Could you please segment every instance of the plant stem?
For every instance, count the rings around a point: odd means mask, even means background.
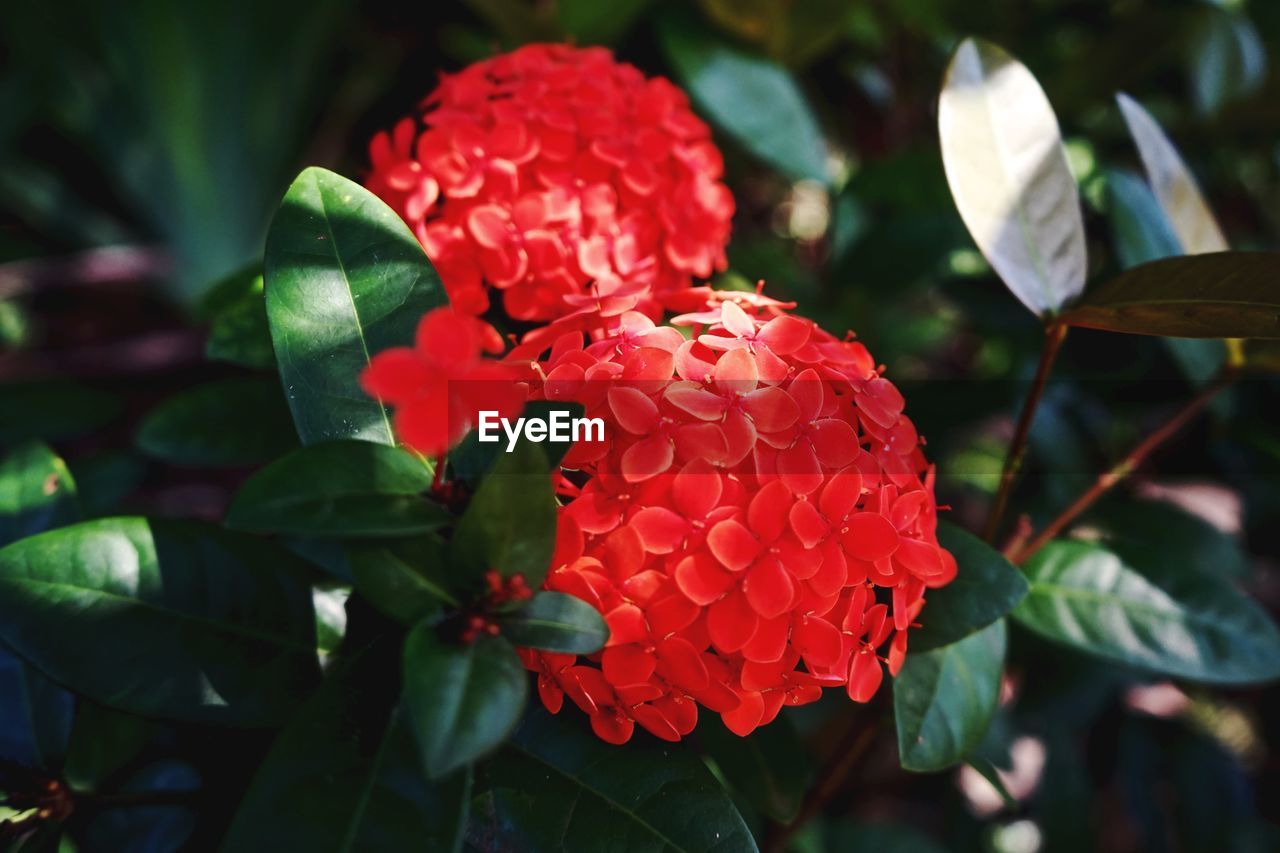
[[[1033,382],[1022,408],[1009,449],[1005,458],[998,490],[990,510],[984,531],[984,538],[989,542],[995,538],[1023,461],[1031,426],[1054,362],[1067,334],[1068,325],[1053,320],[1045,329],[1045,338]]]
[[[767,853],[780,853],[785,850],[788,842],[801,828],[822,811],[844,782],[850,771],[865,755],[874,742],[878,728],[878,716],[862,724],[853,726],[836,748],[829,762],[823,766],[805,798],[795,819],[780,828],[764,847]]]
[[[1234,379],[1234,371],[1228,367],[1171,418],[1132,449],[1126,456],[1104,473],[1065,510],[1052,521],[1026,545],[1018,549],[1009,558],[1016,563],[1022,563],[1059,534],[1073,521],[1099,499],[1140,465],[1158,447],[1178,432],[1206,406],[1211,402],[1214,397]]]

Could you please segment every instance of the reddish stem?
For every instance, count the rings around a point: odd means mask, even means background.
[[[1224,388],[1234,379],[1234,371],[1226,368],[1214,381],[1207,385],[1186,405],[1169,420],[1149,435],[1117,463],[1104,473],[1064,511],[1052,521],[1024,547],[1016,548],[1009,558],[1016,563],[1022,563],[1063,531],[1067,526],[1140,465],[1158,447],[1178,432],[1207,405]]]
[[[1055,320],[1046,327],[1046,335],[1036,372],[1027,398],[1022,408],[1009,449],[1006,456],[997,493],[990,510],[984,531],[984,538],[989,542],[995,538],[1023,461],[1031,426],[1054,362],[1067,334],[1068,326]]]

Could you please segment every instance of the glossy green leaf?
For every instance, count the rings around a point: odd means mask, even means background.
[[[1262,608],[1226,581],[1200,572],[1168,572],[1158,578],[1146,576],[1104,546],[1076,541],[1055,541],[1033,556],[1025,566],[1032,589],[1013,615],[1020,624],[1054,641],[1124,664],[1167,675],[1212,683],[1251,683],[1280,677],[1280,632]]]
[[[285,533],[319,537],[359,537],[408,536],[436,530],[449,519],[443,508],[426,498],[433,477],[430,468],[419,458],[400,448],[360,441],[329,442],[297,450],[254,474],[236,495],[227,513],[227,526],[252,531]]]
[[[511,453],[503,453],[490,469],[476,491],[451,540],[450,561],[466,575],[478,577],[490,569],[497,569],[505,578],[521,573],[531,588],[539,588],[549,569],[556,535],[556,501],[552,487],[546,458],[538,443],[518,442]]]
[[[148,455],[175,465],[208,466],[244,466],[266,461],[297,447],[287,406],[275,377],[243,377],[204,384],[171,397],[149,412],[139,428],[136,445]]]
[[[71,732],[74,703],[72,695],[51,681],[34,667],[0,644],[0,764],[9,763],[25,767],[54,771],[61,764]]]
[[[1158,259],[1183,254],[1182,246],[1169,221],[1168,217],[1152,191],[1142,179],[1125,169],[1107,173],[1108,211],[1115,249],[1122,268],[1127,268]],[[1226,349],[1221,341],[1205,339],[1165,338],[1166,345],[1186,376],[1197,384],[1206,383],[1217,375],[1225,359]]]
[[[620,749],[596,738],[582,716],[565,712],[553,717],[540,708],[531,710],[512,739],[493,759],[483,764],[476,784],[486,794],[493,811],[474,817],[472,832],[492,849],[562,850],[566,853],[589,853],[599,849],[602,831],[607,831],[610,849],[627,853],[646,851],[681,851],[687,853],[710,851],[757,851],[755,841],[727,794],[703,763],[687,747],[637,738]]]
[[[227,852],[303,850],[315,851],[408,850],[459,851],[469,800],[470,777],[466,770],[436,784],[428,783],[417,764],[415,745],[400,712],[370,708],[369,692],[352,671],[366,661],[364,655],[340,665],[279,735],[251,783],[221,848]]]
[[[1006,628],[1003,620],[998,620],[981,631],[955,643],[926,652],[910,652],[893,684],[895,721],[897,728],[900,763],[907,770],[926,772],[942,770],[965,759],[981,742],[997,706],[1006,647]]]
[[[932,650],[958,641],[988,626],[1014,609],[1027,593],[1028,584],[1023,574],[998,551],[977,537],[948,522],[942,521],[938,524],[939,543],[951,552],[957,561],[958,573],[953,581],[942,588],[926,591],[926,605],[919,618],[921,627],[910,632],[909,647],[913,652]]]
[[[402,539],[392,542],[349,546],[347,555],[354,582],[360,593],[376,607],[394,618],[410,624],[421,620],[440,610],[442,605],[457,605],[458,601],[449,590],[445,556],[445,543],[436,537],[422,536]]]
[[[1123,333],[1198,338],[1280,338],[1280,253],[1232,251],[1163,259],[1137,266],[1090,290],[1079,303],[1064,313],[1062,319],[1072,325]]]
[[[0,546],[37,533],[75,521],[80,517],[76,499],[76,484],[65,464],[48,446],[37,442],[25,442],[14,447],[0,459]]]
[[[1123,116],[1142,160],[1150,185],[1178,240],[1180,251],[1165,254],[1196,254],[1226,251],[1229,246],[1195,179],[1172,143],[1152,116],[1136,100],[1120,92],[1116,97]]]
[[[411,345],[418,320],[430,309],[446,303],[440,281],[415,237],[393,209],[356,183],[321,168],[304,169],[289,189],[268,233],[264,270],[266,307],[280,373],[299,436],[304,444],[352,438],[392,445],[395,441],[387,411],[359,387],[359,377],[372,355],[389,347]]]
[[[976,244],[1013,294],[1037,315],[1055,312],[1083,291],[1087,266],[1082,215],[1076,184],[1068,165],[1056,117],[1040,85],[1026,68],[999,47],[971,37],[960,45],[947,71],[939,104],[938,123],[946,176],[958,210]]]
[[[599,611],[588,603],[572,595],[551,591],[542,591],[515,609],[499,614],[496,620],[503,636],[516,645],[549,651],[579,654],[589,654],[599,651],[608,639],[609,631]]]
[[[826,162],[825,143],[811,108],[791,73],[771,60],[741,50],[723,41],[689,15],[667,14],[658,19],[662,46],[697,107],[738,144],[791,179],[807,179],[828,183],[830,179]]]
[[[505,638],[483,635],[469,643],[454,645],[440,641],[433,626],[422,622],[409,633],[404,647],[403,694],[407,725],[414,734],[425,771],[432,779],[440,779],[495,749],[512,732],[524,709],[528,691],[528,676],[513,647]]]
[[[729,786],[746,798],[750,804],[774,820],[786,824],[797,816],[812,778],[814,769],[799,735],[786,716],[782,716],[744,738],[732,733],[715,715],[707,715],[707,719],[700,720],[697,732],[699,740]]]
[[[151,716],[257,725],[278,723],[316,681],[315,628],[309,589],[302,580],[302,566],[271,544],[198,523],[149,521],[141,518],[112,518],[78,524],[18,541],[0,551],[0,639],[57,681],[97,701],[119,709]]]

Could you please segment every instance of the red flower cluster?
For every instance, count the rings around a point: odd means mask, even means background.
[[[783,705],[812,703],[826,687],[843,686],[854,701],[868,702],[883,681],[883,660],[895,674],[906,653],[907,631],[923,607],[925,590],[948,583],[956,573],[955,559],[937,544],[933,477],[899,391],[881,375],[862,344],[835,338],[762,296],[716,293],[703,309],[672,321],[694,327],[691,339],[634,311],[614,317],[609,334],[587,342],[579,330],[557,335],[544,361],[525,362],[533,396],[579,402],[607,424],[605,442],[575,444],[562,464],[581,473],[560,481],[568,501],[561,511],[556,556],[545,587],[577,596],[601,610],[611,631],[606,648],[586,658],[527,650],[522,653],[547,708],[558,713],[566,695],[585,712],[598,736],[614,744],[628,741],[636,724],[672,742],[694,729],[698,703],[720,714],[728,727],[742,736],[773,719]]]
[[[535,43],[448,75],[424,102],[421,117],[403,119],[391,133],[380,132],[370,144],[372,170],[366,185],[395,208],[410,225],[441,275],[455,310],[478,316],[488,308],[487,285],[502,291],[506,314],[518,320],[551,320],[575,309],[591,281],[607,292],[621,287],[638,293],[641,309],[655,316],[661,298],[723,268],[734,198],[720,181],[723,163],[705,124],[690,111],[686,95],[664,78],[647,78],[633,66],[616,62],[606,49]]]
[[[525,401],[525,386],[515,383],[515,371],[499,362],[482,360],[481,351],[491,330],[472,317],[458,314],[449,308],[439,308],[427,313],[418,324],[414,347],[396,347],[374,355],[360,380],[365,392],[396,408],[393,425],[400,440],[424,455],[435,457],[447,451],[474,427],[480,410],[498,411],[501,417],[515,417]]]

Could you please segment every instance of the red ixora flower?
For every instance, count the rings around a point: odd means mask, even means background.
[[[459,441],[475,424],[480,410],[492,410],[504,417],[517,416],[525,399],[525,387],[515,382],[516,374],[509,366],[480,357],[490,330],[473,317],[459,314],[449,308],[438,308],[427,313],[418,324],[414,347],[395,347],[374,355],[360,380],[364,391],[395,408],[394,428],[402,443],[427,456],[437,457]]]
[[[535,397],[577,401],[606,423],[605,442],[576,444],[565,459],[557,550],[545,587],[578,596],[602,612],[611,632],[604,650],[587,657],[522,650],[545,706],[558,713],[566,696],[589,716],[594,732],[610,743],[626,742],[637,725],[671,742],[692,731],[702,704],[741,736],[772,720],[783,706],[810,703],[828,687],[842,687],[853,701],[868,702],[882,684],[885,668],[896,675],[906,653],[908,632],[924,606],[926,593],[955,577],[956,561],[937,542],[933,475],[900,394],[859,342],[838,339],[761,295],[715,292],[676,322],[692,327],[688,340],[677,329],[657,326],[640,312],[600,313],[589,323],[558,323],[515,351]]]
[[[372,168],[365,184],[395,208],[410,225],[440,273],[455,310],[477,316],[488,309],[488,287],[501,291],[507,315],[520,320],[552,320],[582,307],[573,301],[596,286],[610,292],[625,284],[640,291],[635,301],[643,312],[656,317],[661,299],[726,266],[725,252],[734,200],[720,179],[724,164],[706,125],[691,112],[685,93],[664,78],[647,78],[633,66],[617,62],[607,49],[535,43],[443,77],[437,89],[424,100],[420,113],[375,136],[370,145]]]

